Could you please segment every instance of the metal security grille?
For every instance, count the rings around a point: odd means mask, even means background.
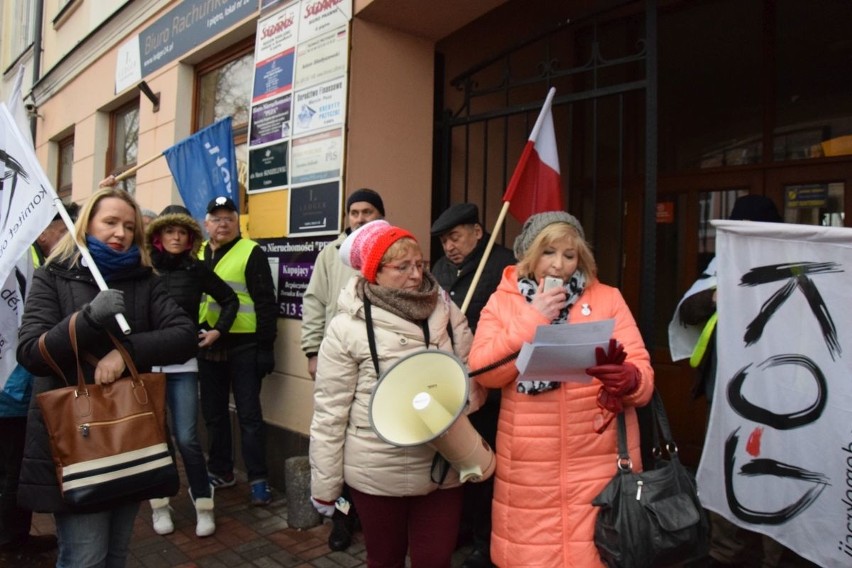
[[[641,273],[653,274],[654,216],[656,196],[656,1],[650,0],[644,3],[631,3],[575,21],[567,21],[506,49],[472,67],[449,82],[451,89],[439,95],[449,108],[440,118],[436,134],[436,163],[433,219],[451,203],[476,202],[488,231],[499,213],[503,193],[550,86],[556,87],[553,111],[564,196],[570,212],[579,217],[594,248],[602,279],[611,284],[641,290],[640,328],[650,324],[653,311],[653,281]],[[515,220],[509,220],[497,240],[506,242],[521,229]],[[631,225],[625,221],[629,203],[634,207]],[[641,235],[640,243],[625,236]],[[624,270],[635,264],[636,270]]]

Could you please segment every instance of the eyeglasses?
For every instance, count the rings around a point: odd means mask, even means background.
[[[233,217],[212,217],[207,220],[212,224],[215,225],[229,224],[234,222],[237,220]]]
[[[401,274],[408,274],[416,270],[418,272],[422,273],[425,268],[425,264],[422,260],[417,262],[411,263],[407,262],[399,265],[387,264],[383,265],[383,267],[391,268],[395,270]]]

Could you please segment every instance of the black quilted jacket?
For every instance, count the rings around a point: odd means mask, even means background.
[[[28,416],[27,436],[17,501],[22,507],[39,512],[67,511],[61,497],[50,452],[48,438],[36,400],[37,393],[64,386],[63,381],[55,376],[39,352],[38,341],[42,333],[47,333],[45,340],[49,353],[70,380],[76,378],[76,361],[71,347],[68,326],[70,316],[81,309],[96,296],[98,288],[88,270],[76,264],[56,262],[36,270],[25,307],[17,351],[18,362],[35,375],[33,394]],[[115,276],[109,282],[110,287],[124,291],[126,318],[132,331],[130,335],[124,337],[113,320],[106,327],[125,344],[140,372],[148,372],[152,366],[182,363],[195,356],[197,350],[196,325],[167,293],[165,287],[150,268],[138,267]],[[106,333],[81,314],[77,319],[77,337],[80,348],[99,358],[114,348]],[[83,368],[88,382],[92,382],[94,368],[85,362]]]

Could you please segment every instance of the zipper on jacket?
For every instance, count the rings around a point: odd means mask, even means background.
[[[152,411],[145,412],[136,414],[119,419],[85,423],[79,425],[78,427],[83,437],[88,437],[92,427],[113,425],[149,416],[155,416]]]

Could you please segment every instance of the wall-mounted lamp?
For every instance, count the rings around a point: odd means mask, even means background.
[[[143,94],[153,103],[153,111],[154,113],[158,112],[159,108],[160,100],[160,93],[154,93],[144,79],[138,85],[138,87]]]
[[[38,112],[38,108],[34,102],[24,102],[24,108],[26,113],[29,118],[36,118],[34,117],[45,118],[40,114]]]

